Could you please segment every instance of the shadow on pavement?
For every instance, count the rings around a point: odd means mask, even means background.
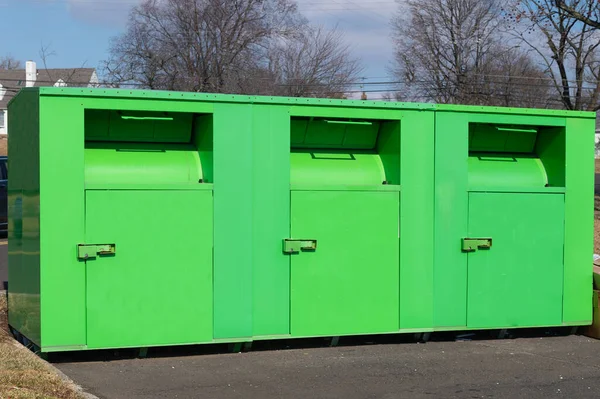
[[[556,328],[540,328],[504,330],[461,331],[439,332],[428,334],[401,334],[353,336],[335,338],[331,337],[324,338],[292,339],[261,341],[254,341],[251,346],[228,344],[217,344],[159,347],[149,348],[143,358],[168,358],[225,354],[245,351],[258,352],[322,348],[331,346],[346,347],[353,347],[398,344],[415,344],[428,342],[477,341],[524,338],[540,338],[566,336],[576,333],[576,329],[572,327],[560,327]],[[48,360],[53,363],[102,362],[140,358],[140,348],[113,350],[97,350],[55,353],[49,354]]]

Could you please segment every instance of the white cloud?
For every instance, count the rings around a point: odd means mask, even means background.
[[[350,44],[356,57],[360,59],[365,68],[364,75],[368,78],[375,78],[381,82],[387,74],[387,70],[393,54],[393,43],[391,37],[391,29],[390,22],[403,3],[392,0],[363,1],[359,0],[326,0],[322,1],[310,0],[297,0],[300,11],[313,23],[323,25],[331,28],[336,26],[343,31],[346,42]]]
[[[129,12],[132,7],[140,3],[143,0],[45,0],[50,4],[54,3],[65,7],[74,19],[92,24],[103,25],[109,25],[121,27],[126,23]],[[34,4],[39,3],[40,0],[24,0],[30,1]]]
[[[141,2],[141,0],[103,0],[99,1],[91,0],[67,0],[67,6],[70,13],[76,18],[86,22],[102,24],[109,23],[118,26],[123,26],[126,22],[131,8]]]

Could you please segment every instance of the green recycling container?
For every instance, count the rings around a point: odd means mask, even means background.
[[[475,329],[585,325],[591,322],[593,214],[594,113],[320,99],[261,97],[110,89],[32,88],[23,89],[9,104],[9,165],[9,326],[43,352],[214,343],[236,343],[272,339]]]

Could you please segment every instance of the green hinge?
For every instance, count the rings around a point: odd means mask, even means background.
[[[283,252],[286,254],[296,254],[302,251],[315,251],[317,247],[317,240],[310,239],[306,240],[284,239],[283,242]]]
[[[480,249],[490,249],[492,246],[492,238],[462,238],[462,252],[474,252]]]
[[[114,255],[116,252],[116,244],[80,244],[77,247],[78,255],[78,259],[85,260],[95,258],[98,256]]]

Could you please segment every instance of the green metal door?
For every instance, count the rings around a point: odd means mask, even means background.
[[[470,328],[528,327],[558,325],[562,324],[562,308],[564,225],[564,194],[490,193],[469,193],[469,236],[473,238],[492,238],[492,248],[476,250],[468,254],[468,300],[467,323]]]
[[[212,191],[169,191],[151,190],[93,191],[86,191],[86,244],[116,244],[115,255],[98,257],[84,261],[87,272],[87,344],[89,348],[165,345],[204,342],[212,340],[212,230]]]
[[[291,256],[291,332],[293,336],[328,336],[390,332],[399,330],[399,192],[338,191],[291,191],[292,238],[318,240],[315,251],[304,251]]]

